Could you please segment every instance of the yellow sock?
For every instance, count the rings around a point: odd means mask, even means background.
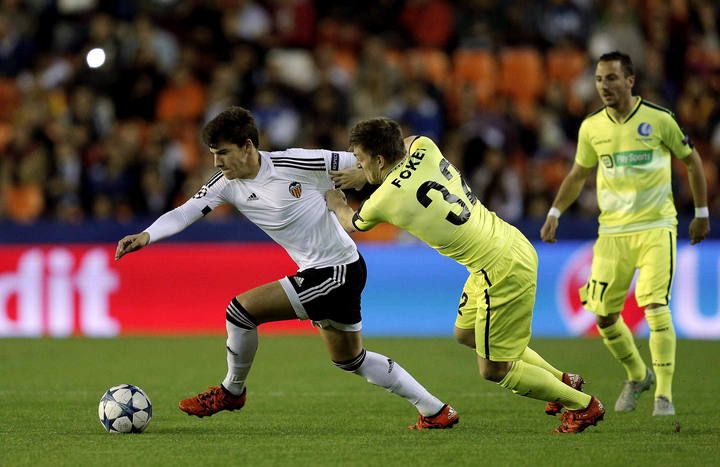
[[[603,341],[613,356],[624,366],[629,380],[636,381],[641,381],[645,379],[647,368],[640,355],[634,340],[632,333],[621,316],[614,324],[608,327],[604,328],[597,327],[600,335],[603,337]]]
[[[586,408],[591,401],[591,396],[578,391],[564,384],[543,368],[521,361],[514,361],[509,372],[498,384],[520,395],[540,400],[560,402],[569,409],[576,410]]]
[[[529,347],[526,347],[522,356],[521,355],[521,360],[525,362],[536,366],[545,369],[558,379],[561,380],[562,378],[563,372],[557,369],[550,364],[545,360],[539,354]]]
[[[655,397],[663,396],[672,401],[672,382],[675,365],[676,337],[669,308],[667,306],[644,311],[650,331],[649,344],[653,367],[655,371],[657,382],[655,393]]]

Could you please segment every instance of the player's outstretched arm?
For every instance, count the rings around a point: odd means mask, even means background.
[[[118,260],[126,254],[139,250],[146,246],[149,243],[150,237],[147,232],[143,232],[126,236],[118,242],[115,255],[115,260]]]
[[[545,222],[541,229],[540,234],[542,240],[548,243],[556,243],[556,233],[559,222],[559,216],[563,212],[577,199],[588,177],[593,169],[574,163],[570,171],[562,183],[554,200]]]
[[[354,226],[352,221],[354,214],[354,210],[347,205],[346,197],[342,191],[338,189],[327,191],[325,196],[328,207],[328,209],[335,213],[336,216],[342,227],[348,232],[353,232],[357,230]]]
[[[367,182],[366,176],[361,168],[357,167],[351,167],[343,170],[329,172],[332,180],[334,183],[336,188],[341,189],[352,189],[359,190],[363,188]]]
[[[695,216],[690,224],[689,231],[691,242],[694,245],[704,240],[710,231],[709,214],[707,202],[707,186],[702,161],[699,154],[695,148],[688,157],[681,159],[686,165],[688,169],[688,179],[692,194],[695,208]]]
[[[115,259],[118,260],[123,256],[128,253],[136,251],[146,246],[150,243],[169,237],[181,231],[202,217],[203,213],[198,206],[197,199],[191,198],[188,202],[160,216],[157,220],[141,233],[130,235],[125,237],[119,241],[116,251]]]

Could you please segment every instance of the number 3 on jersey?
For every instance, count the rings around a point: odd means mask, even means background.
[[[461,225],[468,221],[471,213],[466,203],[456,195],[453,194],[443,185],[434,181],[425,181],[419,187],[416,193],[416,198],[421,205],[426,208],[433,202],[429,195],[430,190],[437,190],[442,194],[444,201],[450,204],[456,204],[460,206],[462,211],[458,214],[451,210],[445,217],[446,220],[455,225]],[[449,169],[451,165],[444,157],[439,164],[439,168],[444,177],[448,180],[453,179]],[[461,183],[465,194],[471,205],[475,204],[477,199],[465,181],[461,176]],[[460,173],[453,167],[458,174]]]

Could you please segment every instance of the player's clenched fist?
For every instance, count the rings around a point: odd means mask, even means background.
[[[147,232],[142,232],[140,233],[126,236],[119,241],[116,249],[115,260],[119,260],[123,256],[128,253],[136,251],[144,247],[149,243],[150,237]]]
[[[337,189],[327,191],[325,196],[328,207],[331,211],[337,211],[338,209],[347,205],[347,201],[344,194],[341,190]]]
[[[710,230],[709,219],[708,217],[702,218],[695,217],[691,222],[689,228],[690,237],[692,246],[704,240],[709,233]]]
[[[548,216],[544,224],[541,229],[540,234],[541,238],[544,242],[551,243],[556,243],[556,232],[558,224],[558,218],[554,216]]]

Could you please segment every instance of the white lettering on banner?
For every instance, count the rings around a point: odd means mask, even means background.
[[[118,276],[108,266],[108,257],[104,250],[96,249],[88,252],[85,256],[76,277],[76,284],[79,290],[81,298],[80,315],[80,328],[85,335],[101,337],[118,335],[121,326],[109,316],[109,295],[118,288],[119,283]]]
[[[71,273],[74,261],[71,253],[64,249],[54,249],[48,255],[48,299],[47,303],[48,315],[48,334],[59,337],[72,335],[74,329],[73,310],[73,291]]]
[[[18,262],[17,271],[0,273],[0,336],[40,336],[44,334],[59,337],[72,335],[76,328],[85,336],[106,337],[117,335],[121,329],[119,323],[109,315],[110,310],[109,297],[119,286],[118,275],[109,268],[107,253],[102,249],[92,249],[80,257],[78,271],[73,275],[74,256],[68,249],[54,248],[45,255],[38,249],[32,249],[22,254]],[[10,301],[14,295],[16,299],[16,319],[10,317]],[[79,298],[76,311],[74,300],[76,290]],[[79,316],[77,324],[74,317]]]
[[[714,315],[710,316],[700,313],[699,296],[701,292],[698,287],[699,283],[698,247],[685,247],[678,249],[677,268],[675,276],[674,293],[671,306],[675,321],[684,335],[691,336],[695,338],[718,338],[720,334],[720,309],[716,309]],[[716,264],[715,278],[720,277],[720,262]],[[714,283],[711,290],[716,294],[720,284]],[[720,296],[717,301],[720,303]],[[707,293],[712,293],[708,289]]]
[[[18,262],[17,272],[0,274],[0,336],[37,336],[42,334],[42,284],[43,264],[42,251],[33,249],[22,255]],[[9,299],[16,294],[17,318],[13,321],[9,318]]]

